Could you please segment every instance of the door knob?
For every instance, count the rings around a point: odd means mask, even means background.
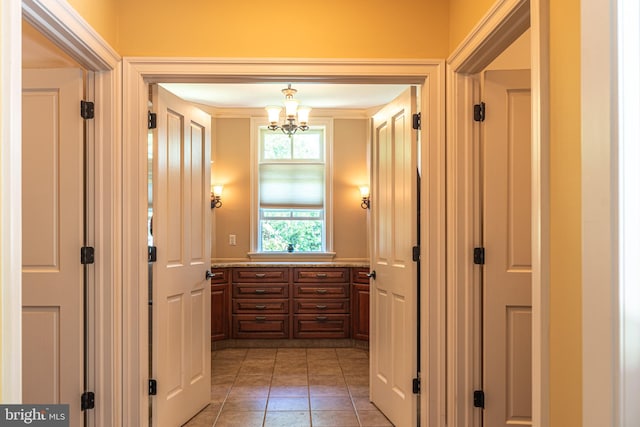
[[[205,274],[206,281],[207,280],[209,280],[214,277],[213,273],[209,270],[207,270]]]
[[[375,270],[365,275],[369,278],[371,278],[375,280],[376,278],[376,272]]]

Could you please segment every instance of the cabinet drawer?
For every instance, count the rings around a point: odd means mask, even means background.
[[[368,268],[352,268],[352,283],[357,283],[368,284],[370,283],[368,275],[370,271],[369,270]]]
[[[289,319],[287,315],[245,315],[233,315],[233,338],[289,338]]]
[[[301,314],[299,315],[294,315],[294,338],[349,338],[350,315],[346,314],[341,314],[311,315]]]
[[[233,283],[232,287],[233,289],[233,298],[287,298],[289,293],[288,290],[288,284],[241,284]]]
[[[349,285],[346,284],[342,285],[308,284],[295,284],[293,291],[295,298],[349,298],[349,293],[348,291]]]
[[[288,282],[288,269],[284,268],[262,269],[242,268],[237,268],[233,270],[233,282],[265,283],[280,282]]]
[[[212,271],[211,284],[213,284],[228,283],[229,275],[229,270],[227,269],[218,269],[214,268],[210,271]]]
[[[289,312],[289,304],[288,299],[233,299],[233,314],[248,313],[280,313],[285,314]]]
[[[316,300],[312,299],[294,299],[294,313],[316,314],[321,315],[324,313],[349,313],[349,299],[325,300],[320,299]]]
[[[322,283],[327,282],[340,283],[349,281],[348,268],[293,268],[293,276],[294,282],[305,283]]]

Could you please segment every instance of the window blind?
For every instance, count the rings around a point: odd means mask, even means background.
[[[260,181],[259,186],[259,200],[261,208],[311,208],[322,209],[324,204],[324,165],[312,164],[260,164],[259,170]]]

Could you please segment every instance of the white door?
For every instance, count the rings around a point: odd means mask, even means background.
[[[417,414],[417,398],[412,391],[412,379],[416,377],[417,363],[417,265],[412,259],[412,249],[417,242],[417,133],[412,128],[412,119],[416,101],[415,88],[412,87],[373,117],[373,150],[371,203],[373,234],[371,267],[376,273],[375,279],[371,281],[370,387],[372,402],[397,426],[416,426]]]
[[[157,248],[157,262],[153,264],[152,349],[152,375],[157,381],[157,394],[152,401],[152,418],[154,426],[178,426],[185,422],[210,402],[210,281],[205,276],[211,265],[210,159],[211,117],[161,88],[153,85],[153,103],[157,116],[157,128],[155,134],[153,176],[153,229],[154,243]]]
[[[80,404],[83,387],[83,267],[80,261],[80,249],[83,244],[83,124],[80,114],[80,103],[83,93],[83,72],[79,69],[42,69],[38,70],[23,70],[22,185],[23,196],[22,201],[23,356],[23,403],[44,404],[69,404],[71,426],[81,426],[82,418]]]
[[[483,354],[485,403],[484,422],[485,427],[497,427],[513,425],[531,425],[532,409],[532,371],[531,264],[531,103],[529,70],[512,71],[487,71],[484,75],[484,97],[486,105],[483,139],[483,181],[483,234],[486,260],[483,271]]]

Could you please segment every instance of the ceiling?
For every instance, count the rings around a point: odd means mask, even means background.
[[[283,105],[284,97],[281,91],[288,84],[269,82],[267,83],[252,83],[248,84],[232,83],[203,84],[197,83],[164,83],[160,85],[184,100],[219,108],[263,108],[268,105]],[[408,85],[392,84],[354,84],[294,83],[291,88],[298,90],[295,97],[301,105],[309,106],[313,108],[342,109],[364,109],[381,106],[393,100],[408,87]]]

